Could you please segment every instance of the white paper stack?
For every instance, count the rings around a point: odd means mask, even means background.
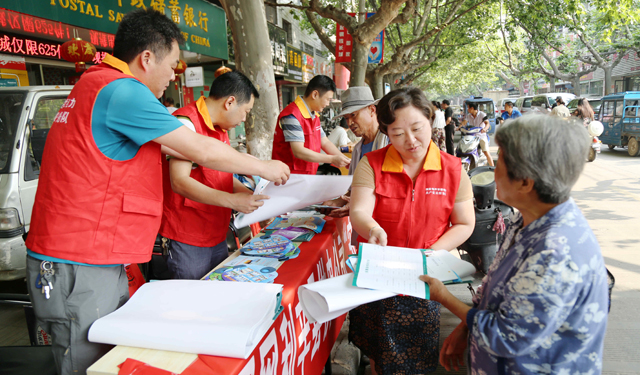
[[[372,302],[395,296],[398,294],[390,292],[361,288],[353,286],[353,273],[347,274],[305,285],[300,286],[298,290],[299,299],[306,317],[312,323],[317,322],[322,323],[332,320],[361,305]]]
[[[190,353],[242,358],[246,359],[269,329],[281,308],[280,302],[282,284],[245,283],[191,280],[168,280],[144,284],[125,305],[111,314],[97,320],[91,327],[89,333],[89,341],[110,344]]]
[[[378,261],[376,265],[367,267],[366,271],[361,269],[358,278],[358,286],[353,285],[354,274],[352,273],[301,286],[298,290],[299,299],[304,312],[309,321],[322,323],[336,318],[361,305],[373,302],[401,294],[425,298],[425,284],[417,278],[423,274],[423,255],[420,249],[412,249],[392,247],[384,247],[368,244],[361,244],[360,252],[363,257],[363,262],[373,260]],[[475,268],[471,263],[461,260],[446,250],[427,251],[426,265],[429,275],[440,280],[445,284],[460,282],[465,278],[475,273]],[[354,260],[356,269],[358,260]],[[410,257],[403,253],[409,253]]]
[[[264,179],[260,181],[255,190],[254,195],[260,194],[267,195],[271,198],[264,201],[264,205],[253,212],[249,214],[241,214],[236,217],[234,224],[238,229],[260,221],[261,221],[314,204],[323,202],[334,198],[346,193],[350,186],[352,181],[352,176],[333,176],[292,174],[286,184],[278,186]]]

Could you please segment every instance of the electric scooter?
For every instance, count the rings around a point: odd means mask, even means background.
[[[487,159],[483,152],[480,149],[479,145],[480,143],[481,127],[474,127],[466,130],[467,134],[463,133],[456,149],[456,156],[461,158],[462,165],[465,171],[468,172],[477,167],[488,165]]]

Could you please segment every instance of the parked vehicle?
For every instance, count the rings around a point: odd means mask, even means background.
[[[499,115],[498,114],[499,110],[497,110],[493,99],[490,98],[476,97],[464,100],[464,113],[463,120],[468,113],[468,103],[475,103],[478,105],[477,109],[487,114],[488,119],[490,123],[490,128],[487,133],[491,134],[495,132],[496,128],[496,119]]]
[[[609,149],[627,146],[627,150],[630,156],[637,156],[640,151],[640,91],[629,91],[625,92],[612,94],[603,97],[598,117],[604,126],[604,131],[599,139],[604,143],[608,145]]]
[[[531,104],[533,97],[534,96],[522,96],[516,100],[515,104],[523,116],[531,111]]]
[[[461,158],[462,165],[466,173],[477,167],[487,165],[487,160],[485,155],[480,149],[480,133],[483,128],[475,127],[467,130],[466,134],[463,133],[456,149],[455,156]]]
[[[566,105],[572,115],[575,110],[576,110],[578,105],[578,101],[583,98],[587,100],[592,108],[596,116],[596,120],[600,120],[597,118],[602,100],[602,98],[600,97],[577,97],[573,99]]]
[[[570,102],[571,100],[575,98],[575,95],[571,93],[546,93],[533,96],[531,103],[531,112],[537,112],[546,114],[550,113],[555,101],[558,96],[562,97],[565,104]]]
[[[11,280],[23,278],[26,274],[26,250],[23,235],[29,232],[32,209],[35,197],[46,138],[53,121],[73,86],[32,86],[22,87],[0,88],[0,280]]]

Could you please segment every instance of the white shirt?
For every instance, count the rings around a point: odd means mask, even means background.
[[[171,114],[177,110],[179,108],[177,108],[173,106],[169,106],[171,107],[166,107],[169,113]]]
[[[329,142],[330,141],[338,148],[342,146],[345,146],[350,143],[350,140],[345,129],[340,126],[337,126],[330,134],[328,137]]]
[[[444,116],[444,112],[438,109],[435,112],[435,119],[433,124],[433,128],[443,129],[446,125],[446,121]]]

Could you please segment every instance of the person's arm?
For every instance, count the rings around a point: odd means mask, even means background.
[[[287,165],[279,161],[262,161],[246,154],[239,153],[230,146],[216,139],[195,133],[184,126],[154,139],[154,141],[180,154],[184,159],[191,160],[205,167],[225,172],[242,174],[257,175],[273,182],[277,185],[285,183],[289,177],[290,172]]]
[[[369,187],[353,186],[351,192],[351,197],[350,218],[353,228],[359,235],[368,240],[369,243],[376,244],[383,246],[387,246],[387,234],[377,222],[372,217],[376,202],[376,198],[373,189]]]
[[[294,157],[310,162],[317,163],[328,163],[333,164],[339,167],[344,167],[348,165],[350,161],[350,159],[341,154],[329,140],[324,136],[323,142],[325,139],[338,154],[323,154],[310,150],[305,147],[303,142],[289,142]]]
[[[194,179],[190,176],[193,162],[174,158],[169,161],[170,178],[172,190],[176,193],[184,197],[197,202],[222,207],[230,208],[239,212],[246,213],[252,212],[264,204],[263,200],[270,198],[265,195],[256,195],[244,193],[229,193],[211,188]],[[236,181],[234,177],[234,192]]]

